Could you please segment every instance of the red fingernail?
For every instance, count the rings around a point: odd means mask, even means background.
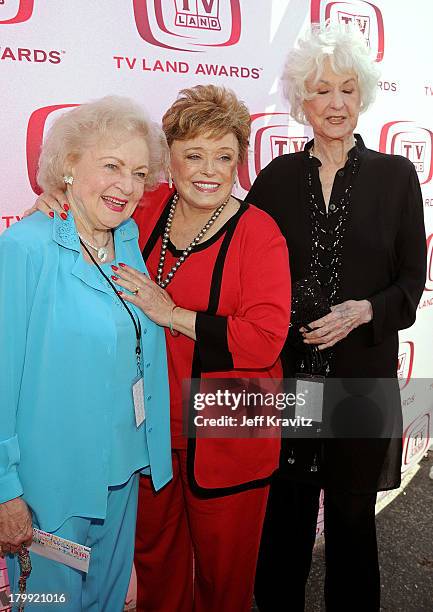
[[[126,267],[126,264],[124,263],[119,263],[119,266],[124,267]]]
[[[115,281],[119,280],[118,279],[118,277],[113,275],[110,277]]]
[[[121,296],[122,294],[123,296],[123,292],[121,291],[117,291],[117,294]]]
[[[54,218],[54,213],[55,212],[51,211],[50,210],[49,215],[51,218]]]
[[[114,265],[111,265],[111,267],[114,271],[118,271],[118,267]]]
[[[69,205],[66,201],[63,205],[63,210],[66,210],[67,213],[69,209]]]
[[[64,220],[68,219],[67,218],[67,214],[63,212],[61,214],[60,212],[60,217]]]

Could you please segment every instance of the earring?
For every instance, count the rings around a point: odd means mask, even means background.
[[[168,185],[171,190],[173,187],[173,179],[170,171],[168,171]]]
[[[72,176],[70,175],[65,175],[63,178],[64,183],[68,185],[72,185],[74,180]]]
[[[237,168],[234,175],[233,184],[233,186],[236,187],[238,187],[238,173]]]

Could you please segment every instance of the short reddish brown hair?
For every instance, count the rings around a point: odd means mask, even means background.
[[[248,147],[251,128],[251,120],[249,111],[245,104],[239,100],[233,91],[224,87],[220,87],[213,85],[199,85],[180,91],[177,99],[163,116],[162,125],[169,147],[176,140],[186,140],[200,135],[204,135],[214,138],[222,137],[228,133],[233,133],[238,141],[240,162],[244,160]]]

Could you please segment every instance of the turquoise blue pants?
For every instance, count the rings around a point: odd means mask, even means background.
[[[109,488],[106,519],[102,520],[74,517],[70,518],[54,533],[59,536],[86,545],[92,549],[88,574],[31,553],[32,572],[27,582],[27,593],[65,593],[67,601],[63,604],[26,604],[25,612],[49,611],[54,612],[122,612],[129,583],[133,560],[138,488],[138,475],[134,474],[126,484]],[[11,591],[18,593],[19,566],[16,557],[9,555],[7,562]]]

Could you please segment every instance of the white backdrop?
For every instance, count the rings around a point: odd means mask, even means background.
[[[405,424],[404,472],[421,458],[432,437],[433,362],[431,358],[433,319],[433,91],[431,29],[433,7],[430,0],[387,0],[342,2],[327,0],[96,0],[0,0],[0,68],[2,91],[1,133],[2,159],[0,166],[0,232],[19,219],[21,212],[34,202],[36,191],[35,170],[40,144],[46,129],[63,108],[109,94],[128,95],[144,105],[157,121],[182,87],[211,82],[231,87],[246,101],[253,117],[253,131],[248,162],[240,170],[240,196],[249,188],[258,171],[276,155],[297,150],[304,145],[309,135],[308,130],[288,119],[287,109],[281,99],[278,82],[286,53],[309,23],[326,19],[357,22],[375,53],[382,72],[376,103],[360,121],[359,129],[368,147],[407,156],[416,164],[423,191],[428,245],[428,278],[415,325],[402,333],[399,363]]]

